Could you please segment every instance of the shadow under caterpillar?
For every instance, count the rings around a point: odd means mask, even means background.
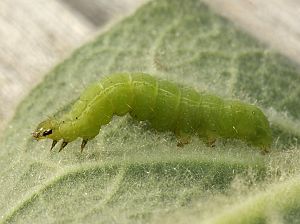
[[[217,96],[203,92],[199,92],[189,87],[183,86],[164,80],[158,79],[150,75],[142,73],[117,73],[105,77],[100,81],[89,86],[82,94],[80,98],[72,107],[69,112],[63,115],[59,118],[49,118],[39,124],[35,131],[32,134],[35,139],[40,139],[49,138],[53,140],[51,149],[56,145],[59,140],[63,140],[59,150],[60,151],[70,142],[80,137],[82,138],[81,151],[83,150],[88,141],[97,136],[100,130],[101,126],[109,123],[114,115],[122,116],[128,113],[135,119],[141,121],[148,120],[152,127],[159,131],[170,131],[174,132],[178,140],[178,145],[181,146],[188,143],[190,136],[195,134],[204,140],[207,144],[212,145],[217,137],[240,139],[252,145],[260,148],[263,152],[267,152],[270,148],[272,141],[271,131],[269,123],[266,117],[258,107],[235,100],[224,100]]]

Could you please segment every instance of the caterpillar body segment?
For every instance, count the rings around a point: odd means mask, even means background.
[[[83,139],[81,146],[82,151],[88,141],[98,135],[101,126],[109,123],[114,115],[122,116],[128,113],[135,119],[141,121],[148,121],[157,131],[171,131],[175,133],[179,140],[178,146],[188,143],[189,136],[195,134],[206,141],[210,145],[219,137],[241,139],[254,146],[259,147],[265,151],[271,147],[272,139],[269,123],[266,117],[258,107],[238,101],[230,100],[224,100],[217,96],[210,94],[197,92],[196,90],[164,80],[158,79],[150,75],[142,73],[118,73],[106,77],[99,82],[93,84],[84,91],[80,98],[73,106],[69,112],[60,118],[50,118],[40,123],[37,128],[33,133],[33,137],[37,139],[48,138],[53,139],[52,149],[59,140],[63,139],[63,143],[60,148],[61,150],[70,142],[79,137]]]

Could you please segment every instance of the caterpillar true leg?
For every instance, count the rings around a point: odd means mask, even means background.
[[[62,150],[68,143],[69,142],[63,141],[60,147],[59,152],[62,151]]]
[[[57,140],[53,140],[50,150],[50,151],[54,148],[58,141]]]
[[[81,152],[83,152],[83,150],[86,145],[88,141],[87,139],[83,139],[81,145]]]

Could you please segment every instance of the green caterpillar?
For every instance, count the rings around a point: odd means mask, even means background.
[[[178,85],[165,80],[161,80],[147,74],[141,73],[118,73],[106,77],[99,82],[93,84],[84,91],[80,98],[73,106],[69,112],[59,118],[49,118],[39,124],[37,128],[32,134],[35,139],[49,138],[53,140],[51,150],[59,140],[63,139],[59,152],[70,142],[79,137],[82,137],[81,151],[83,150],[87,142],[97,136],[102,125],[109,123],[114,115],[122,116],[128,113],[134,118],[140,121],[148,121],[152,127],[159,131],[173,131],[179,140],[179,145],[187,144],[191,134],[196,134],[205,140],[208,144],[212,144],[218,137],[240,139],[245,141],[266,151],[270,148],[272,141],[271,130],[267,119],[260,109],[255,106],[238,101],[230,100],[224,100],[214,95],[196,92],[194,89]]]

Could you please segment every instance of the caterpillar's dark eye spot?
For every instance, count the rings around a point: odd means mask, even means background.
[[[76,117],[76,121],[78,118],[79,117]]]
[[[49,130],[44,131],[42,135],[45,136],[52,134],[52,129],[47,129]]]

